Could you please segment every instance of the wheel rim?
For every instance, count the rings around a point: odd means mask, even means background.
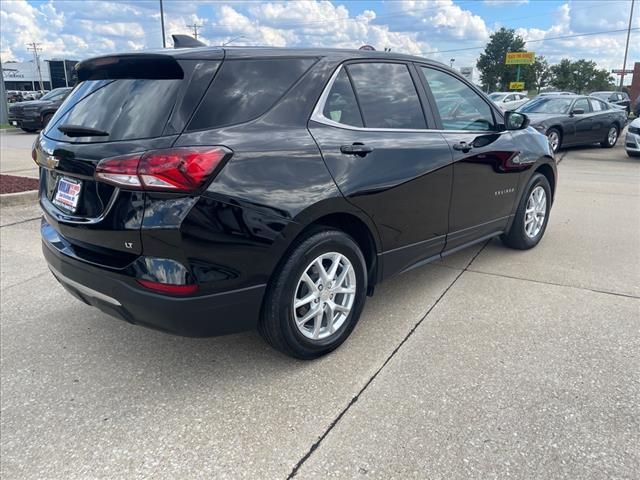
[[[547,136],[550,144],[554,152],[559,148],[559,135],[556,131],[552,131],[547,134]]]
[[[536,186],[532,191],[527,201],[525,213],[525,223],[524,225],[525,233],[529,238],[533,238],[537,237],[543,227],[546,216],[546,208],[547,202],[545,189],[540,186]]]
[[[347,319],[355,301],[356,289],[356,278],[354,269],[349,259],[345,256],[336,252],[330,252],[321,255],[311,262],[306,268],[298,281],[293,300],[293,314],[295,324],[301,334],[310,339],[317,340],[325,339],[336,333]]]
[[[613,145],[616,143],[618,134],[617,132],[617,128],[615,127],[611,127],[608,133],[608,139],[609,145]]]

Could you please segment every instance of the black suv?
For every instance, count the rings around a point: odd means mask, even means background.
[[[627,114],[631,114],[631,101],[628,94],[626,92],[608,91],[591,92],[591,96],[594,96],[611,104],[616,105],[622,109],[626,110]]]
[[[40,201],[44,214],[41,228],[44,255],[54,276],[71,294],[107,313],[134,323],[192,337],[225,334],[257,327],[268,342],[285,353],[301,358],[315,358],[339,346],[355,328],[366,298],[382,280],[499,235],[509,247],[528,249],[540,242],[548,221],[556,183],[556,166],[547,138],[528,126],[527,116],[513,112],[503,114],[482,92],[451,69],[423,58],[370,51],[256,48],[193,48],[100,57],[81,62],[77,68],[80,81],[34,145],[33,157],[40,167]]]
[[[45,127],[51,119],[57,110],[72,90],[72,88],[65,87],[52,90],[44,95],[38,100],[27,101],[14,104],[9,107],[8,118],[10,124],[22,129],[24,132],[35,132]]]

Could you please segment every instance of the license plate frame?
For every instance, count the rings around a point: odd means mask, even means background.
[[[82,181],[69,177],[63,176],[59,178],[53,198],[52,203],[66,212],[71,213],[76,213],[82,190]]]

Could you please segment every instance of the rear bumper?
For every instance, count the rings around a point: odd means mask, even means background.
[[[66,290],[85,303],[95,307],[108,314],[133,324],[141,325],[183,336],[202,337],[229,334],[252,329],[257,326],[265,285],[258,285],[247,288],[209,295],[186,297],[173,297],[146,291],[131,277],[75,259],[61,252],[48,239],[43,238],[43,254],[53,274]]]

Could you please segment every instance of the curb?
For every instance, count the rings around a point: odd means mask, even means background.
[[[38,190],[32,190],[28,191],[15,193],[1,194],[0,197],[0,206],[5,207],[20,205],[32,204],[37,204],[38,196]]]

